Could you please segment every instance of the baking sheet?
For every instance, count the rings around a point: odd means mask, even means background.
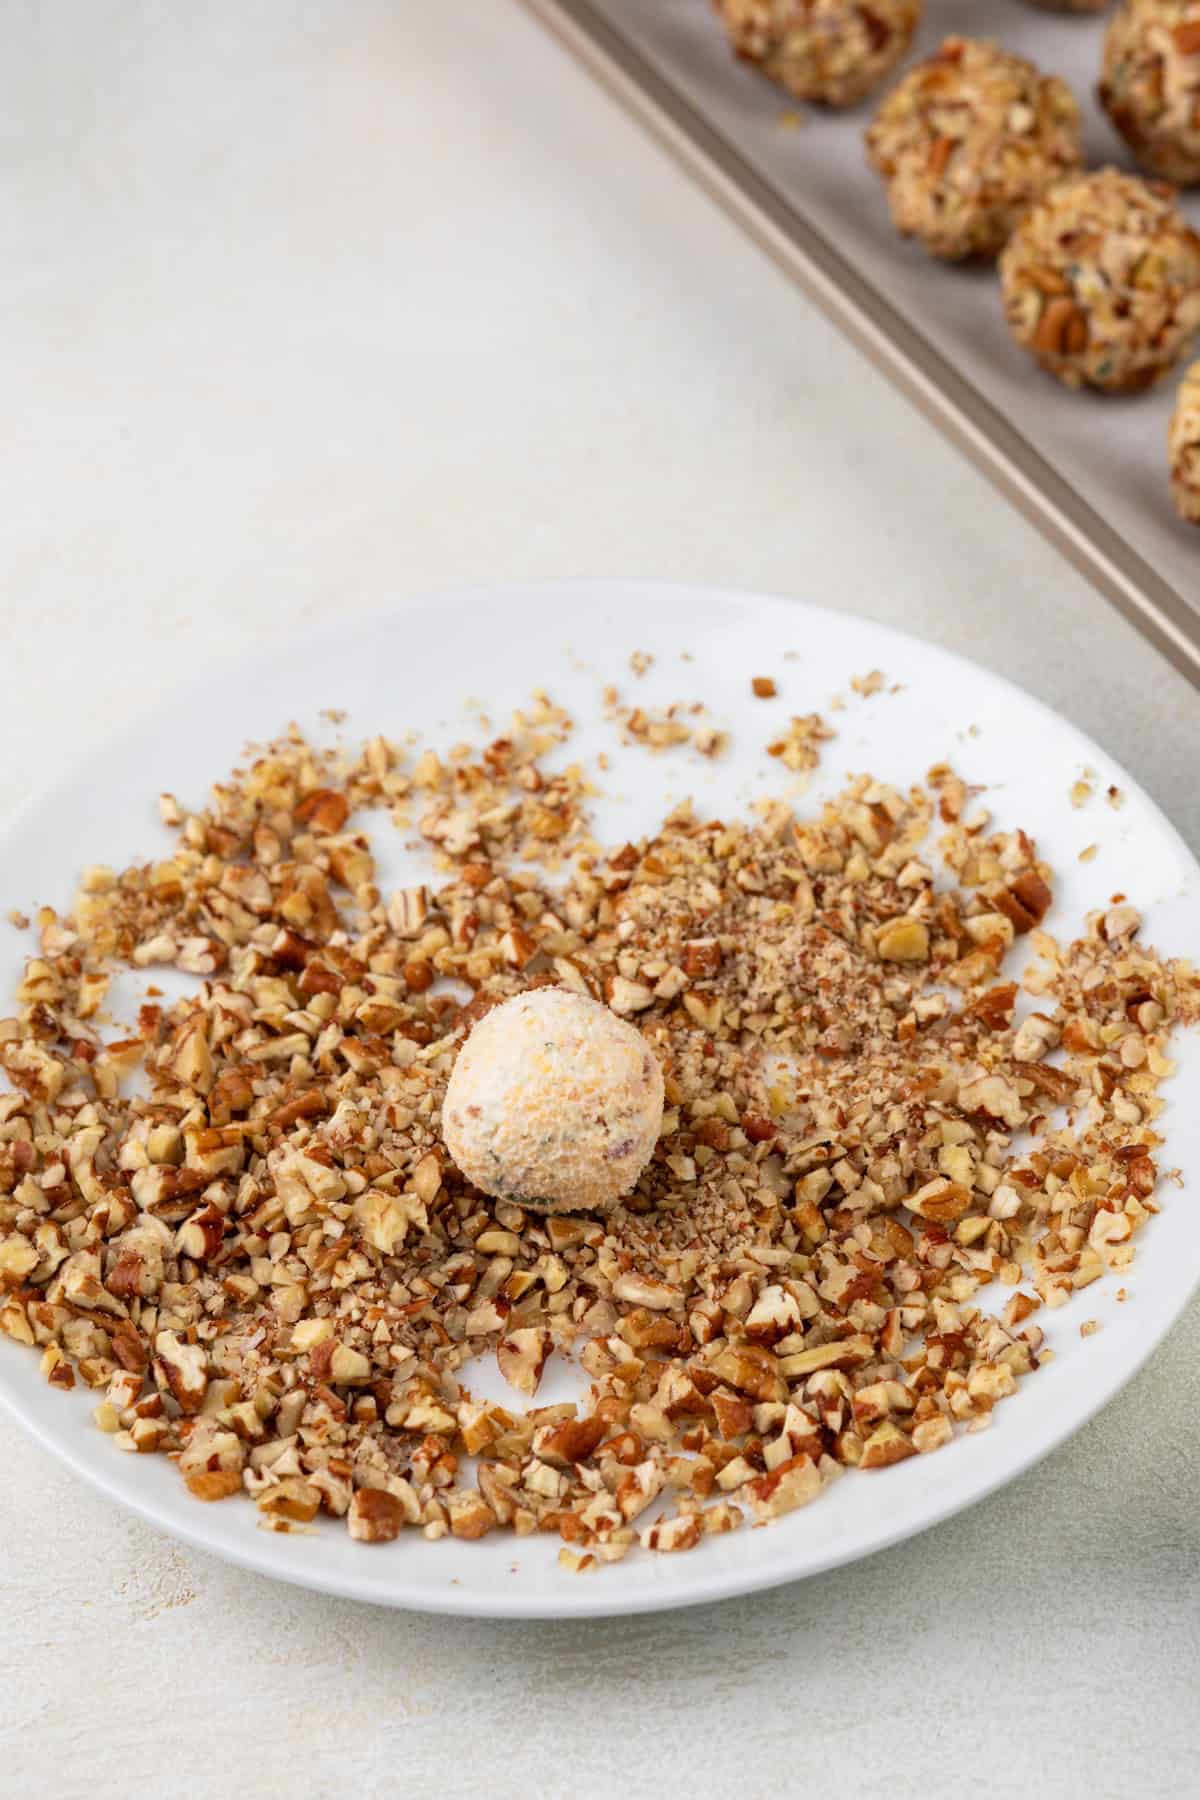
[[[1169,497],[1165,440],[1177,380],[1139,397],[1069,392],[1040,371],[1008,335],[994,269],[938,265],[891,228],[882,184],[865,163],[863,133],[880,95],[843,114],[801,105],[734,56],[708,0],[528,0],[613,81],[714,189],[786,263],[792,249],[798,277],[858,339],[1196,682],[1200,680],[1200,533],[1176,519]],[[991,37],[1068,80],[1083,108],[1087,161],[1134,166],[1093,98],[1107,16],[1050,15],[1018,0],[931,0],[904,69],[951,33]],[[1183,198],[1183,208],[1200,229],[1200,198]]]

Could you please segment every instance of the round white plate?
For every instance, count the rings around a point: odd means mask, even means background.
[[[847,773],[868,771],[903,786],[943,759],[986,791],[997,825],[1022,826],[1038,838],[1056,870],[1056,903],[1047,928],[1065,933],[1120,889],[1148,913],[1144,936],[1169,953],[1195,951],[1200,869],[1170,824],[1100,748],[1027,696],[969,663],[883,627],[792,601],[635,583],[578,583],[441,596],[289,646],[270,660],[211,673],[96,753],[75,777],[35,803],[0,841],[4,877],[0,908],[68,905],[81,866],[165,854],[156,796],[164,788],[197,805],[252,738],[262,742],[294,719],[321,736],[423,733],[434,746],[481,739],[480,704],[498,730],[537,686],[571,709],[579,729],[563,760],[608,752],[613,762],[598,809],[601,836],[617,842],[654,828],[669,803],[689,793],[713,817],[793,781],[764,747],[792,713],[822,712],[837,728],[803,807],[835,792]],[[557,1566],[558,1538],[427,1543],[415,1532],[386,1547],[360,1546],[329,1522],[313,1536],[277,1536],[259,1530],[255,1508],[235,1500],[207,1507],[191,1499],[166,1458],[121,1455],[89,1420],[96,1395],[53,1391],[41,1378],[34,1353],[0,1340],[0,1399],[38,1440],[101,1490],[184,1541],[267,1575],[372,1602],[471,1615],[530,1617],[625,1613],[717,1599],[823,1571],[930,1527],[1012,1479],[1076,1431],[1138,1369],[1188,1301],[1200,1270],[1191,1196],[1165,1185],[1162,1214],[1140,1236],[1126,1304],[1115,1304],[1116,1280],[1107,1278],[1043,1321],[1058,1356],[997,1410],[993,1429],[876,1475],[850,1475],[812,1506],[764,1530],[745,1529],[677,1557],[636,1553],[618,1565],[580,1577]],[[600,697],[612,682],[626,703],[704,702],[734,740],[725,758],[709,763],[688,750],[621,749]],[[1165,1165],[1200,1172],[1200,1054],[1185,1040],[1170,1095]],[[405,871],[398,835],[384,814],[364,818],[388,880]],[[0,937],[0,981],[10,994],[28,940],[7,928]],[[877,668],[888,678],[885,691],[866,699],[851,691],[850,678]],[[1095,798],[1076,810],[1067,795],[1086,766],[1094,771]],[[752,699],[751,676],[773,675],[779,698]],[[634,649],[654,654],[651,671],[636,680],[627,660]],[[1081,1341],[1078,1323],[1093,1316],[1103,1330]],[[1119,811],[1104,801],[1110,783],[1125,794]],[[320,716],[326,708],[347,712],[340,728]],[[1101,846],[1091,862],[1076,860],[1089,843]]]

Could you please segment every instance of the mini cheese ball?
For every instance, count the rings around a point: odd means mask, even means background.
[[[920,17],[922,0],[714,0],[736,52],[801,99],[836,107],[851,106],[874,89],[906,52]]]
[[[1145,390],[1166,375],[1179,358],[1200,323],[1200,240],[1175,208],[1173,189],[1108,168],[1065,180],[1049,191],[1017,228],[999,259],[1004,311],[1014,336],[1048,372],[1072,389],[1088,385],[1114,394]]]
[[[1151,173],[1182,185],[1200,182],[1200,0],[1128,0],[1115,15],[1106,34],[1098,97],[1114,126],[1129,145],[1140,165]]]
[[[443,1104],[442,1128],[445,1144],[458,1169],[483,1192],[542,1212],[609,1211],[633,1189],[657,1142],[663,1115],[664,1083],[658,1060],[638,1029],[597,1002],[564,989],[541,988],[513,997],[490,1010],[472,1029],[452,1069]]]
[[[947,261],[995,257],[1033,202],[1056,180],[1082,165],[1079,108],[1067,85],[1057,77],[1041,75],[1033,64],[986,41],[951,37],[930,57],[910,70],[884,100],[866,136],[869,160],[885,181],[892,220],[902,235],[916,237],[933,256]]]
[[[1200,361],[1188,368],[1180,387],[1170,424],[1168,439],[1172,496],[1179,515],[1192,524],[1200,525]]]

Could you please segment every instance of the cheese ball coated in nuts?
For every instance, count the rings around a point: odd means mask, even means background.
[[[1109,168],[1064,180],[1049,191],[1018,226],[1003,253],[999,264],[1005,314],[1015,339],[1035,356],[1041,366],[1070,388],[1088,385],[1110,392],[1140,392],[1168,374],[1200,323],[1200,240],[1174,207],[1174,190]]]
[[[1115,15],[1106,34],[1098,97],[1114,126],[1129,145],[1139,163],[1151,173],[1183,185],[1200,182],[1200,0],[1128,0]]]
[[[883,102],[866,136],[869,161],[886,181],[891,218],[902,235],[916,237],[933,256],[949,261],[996,256],[1031,205],[1054,182],[1082,165],[1079,108],[1067,85],[1058,78],[1042,76],[1033,64],[986,41],[947,38],[936,53],[909,70]]]
[[[922,0],[714,0],[736,52],[801,99],[836,107],[851,106],[873,89],[906,52],[920,17]]]
[[[516,996],[493,1008],[477,1023],[460,1050],[446,1089],[441,1127],[448,1151],[461,1172],[483,1192],[543,1211],[609,1211],[632,1189],[655,1148],[662,1122],[664,1086],[658,1059],[637,1029],[597,1002],[559,988],[541,988]]]
[[[1200,526],[1200,362],[1193,364],[1185,374],[1178,393],[1169,428],[1168,442],[1172,494],[1176,509],[1184,520]]]

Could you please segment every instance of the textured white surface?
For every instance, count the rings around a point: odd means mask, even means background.
[[[124,0],[25,2],[7,10],[0,215],[7,244],[0,365],[6,404],[0,519],[0,807],[78,759],[128,705],[222,648],[272,649],[300,620],[383,607],[402,591],[506,576],[632,573],[809,592],[939,639],[1016,678],[1098,736],[1200,844],[1195,695],[819,320],[510,4],[453,0],[163,8]],[[1132,1388],[1052,1461],[961,1519],[870,1562],[771,1595],[679,1616],[576,1625],[474,1625],[381,1613],[283,1589],[173,1547],[88,1492],[0,1423],[0,1792],[225,1794],[484,1793],[520,1782],[547,1794],[694,1792],[1110,1796],[1191,1794],[1199,1745],[1199,1316],[1195,1308]]]

